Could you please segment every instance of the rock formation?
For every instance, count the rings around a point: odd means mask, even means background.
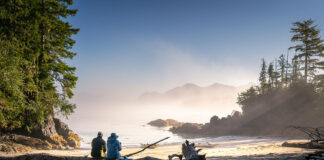
[[[0,137],[0,151],[5,152],[25,152],[29,151],[33,149],[65,149],[80,148],[80,142],[81,138],[71,130],[69,129],[67,125],[52,115],[51,114],[43,124],[36,128],[30,133],[26,132],[21,129],[12,131],[11,133],[3,133]]]
[[[79,148],[80,146],[80,142],[81,138],[71,130],[69,129],[67,125],[59,120],[60,119],[54,118],[55,126],[56,132],[57,130],[58,135],[62,136],[67,143],[67,146],[74,148]]]
[[[170,127],[168,126],[174,127],[178,127],[183,125],[183,123],[181,122],[175,121],[177,120],[169,119],[164,120],[160,119],[156,119],[158,120],[154,120],[148,123],[148,125],[149,125],[157,127]]]
[[[176,133],[182,133],[184,136],[186,132],[187,133],[189,134],[187,135],[192,134],[196,134],[200,133],[201,129],[202,131],[203,124],[191,123],[184,123],[184,124],[178,127],[172,127],[170,130],[171,132]]]
[[[156,119],[158,120],[154,120],[148,123],[148,125],[154,126],[157,127],[167,127],[168,125],[166,121],[161,119]]]

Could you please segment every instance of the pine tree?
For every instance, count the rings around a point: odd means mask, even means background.
[[[288,73],[290,73],[291,72],[290,67],[291,69],[291,65],[288,60],[289,60],[289,56],[288,58],[289,55],[287,51],[287,54],[285,66],[285,85],[287,88],[289,84],[289,80],[291,77],[290,78]]]
[[[260,84],[261,94],[264,94],[267,87],[267,74],[266,67],[267,69],[266,63],[264,59],[262,59],[261,71],[260,73],[259,80]]]
[[[69,9],[68,5],[72,5],[73,0],[35,0],[31,1],[15,0],[8,0],[6,1],[1,1],[0,12],[0,25],[1,41],[12,43],[17,41],[18,52],[13,53],[20,59],[18,67],[25,86],[20,86],[20,91],[23,93],[24,105],[15,109],[22,111],[10,118],[18,119],[24,127],[29,130],[43,122],[48,115],[53,114],[56,110],[66,116],[72,113],[75,105],[69,103],[68,99],[72,98],[73,94],[72,89],[76,84],[77,78],[74,74],[75,68],[68,65],[64,59],[72,59],[76,54],[70,51],[75,42],[70,36],[77,33],[78,29],[72,28],[71,24],[62,20],[68,16],[72,16],[76,14],[77,10],[73,9]],[[8,97],[7,92],[3,96]],[[1,125],[5,124],[0,121]],[[4,46],[1,43],[1,48]],[[62,89],[59,92],[58,88]]]
[[[270,89],[274,87],[275,78],[273,77],[275,76],[274,73],[274,67],[272,61],[268,66],[268,73],[267,71],[268,75],[268,88]]]
[[[0,128],[14,128],[21,127],[23,124],[18,116],[23,113],[22,107],[23,109],[26,103],[25,96],[21,88],[24,87],[24,76],[20,68],[20,64],[25,62],[23,60],[17,53],[21,52],[20,47],[20,43],[16,41],[8,41],[0,39],[0,81]]]
[[[293,57],[291,64],[292,62],[292,68],[291,83],[295,84],[294,83],[298,82],[301,76],[300,71],[300,65],[298,63],[296,55],[295,55],[294,59]]]
[[[310,76],[316,71],[316,67],[315,63],[316,65],[318,61],[319,60],[315,57],[318,56],[323,47],[322,41],[320,39],[319,34],[320,32],[316,25],[313,25],[314,21],[310,19],[309,20],[298,22],[292,23],[295,28],[291,28],[291,32],[295,34],[293,36],[291,39],[292,42],[300,42],[300,43],[294,46],[289,48],[290,49],[296,49],[294,50],[298,53],[296,56],[298,63],[303,64],[303,66],[301,69],[305,70],[304,71],[304,82],[308,82],[310,78],[315,78]]]
[[[280,75],[278,71],[278,64],[276,63],[278,63],[277,59],[275,59],[275,63],[273,75],[274,80],[274,84],[275,88],[279,88],[280,83],[279,79]]]
[[[280,87],[283,87],[283,85],[286,81],[285,77],[286,73],[286,60],[284,55],[282,53],[279,57],[278,61],[280,74],[279,75],[281,80],[280,83]]]

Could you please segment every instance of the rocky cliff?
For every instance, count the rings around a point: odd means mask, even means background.
[[[38,127],[33,130],[29,133],[20,129],[11,131],[12,132],[1,133],[0,138],[0,152],[25,152],[29,151],[33,149],[74,149],[80,147],[80,142],[81,138],[77,134],[70,130],[68,126],[60,120],[56,118],[51,114],[44,123]]]

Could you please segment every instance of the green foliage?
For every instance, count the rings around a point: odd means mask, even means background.
[[[0,114],[0,126],[3,128],[11,128],[24,127],[29,131],[44,121],[48,114],[52,114],[56,111],[66,116],[72,113],[75,105],[68,103],[68,99],[72,98],[73,94],[72,90],[76,84],[77,78],[74,74],[76,68],[68,65],[64,59],[72,59],[76,54],[70,51],[75,42],[70,36],[77,33],[78,29],[73,28],[68,22],[63,21],[63,18],[76,14],[77,10],[67,8],[72,4],[72,0],[8,0],[0,2],[0,50],[1,54],[0,63],[0,108],[2,112]]]
[[[268,72],[267,70],[268,76],[268,88],[270,89],[274,87],[275,77],[275,73],[273,63],[270,63],[268,67]]]
[[[290,80],[291,78],[291,83],[293,84],[297,83],[301,76],[300,69],[300,65],[299,65],[297,60],[295,59],[297,58],[293,58],[292,61],[292,72],[291,76]]]
[[[267,99],[268,96],[273,96],[277,93],[281,92],[285,92],[287,90],[294,90],[294,88],[299,87],[298,91],[302,90],[306,88],[308,89],[310,88],[317,92],[316,94],[320,93],[320,95],[324,96],[324,62],[323,60],[324,56],[323,52],[324,48],[323,40],[321,40],[319,35],[320,31],[317,27],[311,19],[306,21],[298,22],[293,23],[294,28],[290,29],[294,34],[290,41],[301,42],[295,46],[288,48],[291,49],[295,49],[296,53],[294,57],[291,60],[291,64],[288,63],[288,54],[287,56],[287,60],[283,54],[280,55],[278,59],[279,60],[275,59],[274,63],[272,62],[268,65],[268,69],[264,59],[262,59],[261,69],[259,79],[259,85],[251,88],[246,91],[239,94],[238,100],[238,104],[240,104],[245,111],[249,108],[255,100],[255,97],[263,97],[263,99]],[[255,88],[259,89],[259,93]],[[304,74],[301,73],[302,70]]]
[[[273,77],[274,81],[273,79],[274,85],[275,88],[279,88],[281,82],[279,81],[280,75],[280,73],[278,71],[278,61],[279,60],[275,59],[275,64],[274,68]]]
[[[259,81],[260,85],[261,93],[265,93],[265,92],[267,88],[267,74],[266,67],[267,69],[266,63],[264,59],[262,59],[261,72],[260,71]]]
[[[265,60],[262,59],[261,69],[259,77],[259,85],[254,86],[239,94],[237,102],[242,108],[242,114],[237,113],[221,119],[215,116],[210,119],[210,124],[205,126],[202,133],[206,133],[219,136],[224,135],[244,135],[251,136],[268,135],[272,136],[277,135],[281,136],[286,133],[281,132],[290,125],[301,126],[316,127],[323,126],[324,98],[324,66],[323,41],[319,37],[320,30],[315,27],[312,20],[300,22],[295,22],[292,31],[295,35],[290,39],[294,42],[301,42],[292,48],[296,50],[296,54],[291,60],[291,64],[288,63],[288,53],[286,58],[282,54],[276,59],[267,66]]]
[[[243,106],[244,106],[248,105],[249,101],[254,98],[257,97],[258,93],[256,89],[254,87],[250,87],[249,89],[244,92],[243,92],[239,94],[237,103]]]
[[[0,39],[0,47],[1,45],[0,52],[1,56],[0,57],[0,127],[21,127],[22,123],[21,123],[19,118],[17,119],[18,115],[22,113],[22,110],[25,106],[26,101],[25,100],[25,96],[21,89],[24,84],[22,71],[18,65],[24,61],[16,54],[19,53],[19,44],[15,41],[10,42],[6,41]]]
[[[317,66],[316,65],[319,61],[318,56],[321,55],[324,48],[323,40],[321,40],[319,35],[320,31],[317,27],[317,25],[313,25],[314,21],[310,19],[309,20],[298,22],[293,23],[294,28],[291,28],[291,32],[295,34],[293,36],[291,39],[292,42],[301,42],[296,45],[292,47],[288,48],[290,49],[294,49],[298,53],[295,58],[297,59],[300,64],[303,64],[303,67],[299,69],[304,70],[304,79],[306,82],[313,79],[314,78]]]
[[[281,79],[280,87],[283,87],[283,83],[286,82],[286,76],[285,78],[286,68],[286,64],[287,66],[285,57],[282,53],[279,57],[278,61],[280,73],[280,81]]]

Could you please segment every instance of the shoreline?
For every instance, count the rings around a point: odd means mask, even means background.
[[[318,150],[312,149],[305,149],[301,148],[285,147],[281,146],[282,143],[273,143],[271,144],[248,145],[229,147],[223,146],[212,148],[202,148],[201,154],[206,154],[206,158],[209,159],[246,159],[271,158],[283,159],[291,157],[299,157],[304,156],[307,154],[313,153]],[[34,150],[29,152],[23,153],[8,153],[0,152],[0,157],[14,158],[18,156],[29,155],[37,155],[42,154],[60,157],[65,157],[86,158],[90,157],[90,149],[73,149],[71,150]],[[168,159],[168,155],[175,154],[181,154],[181,145],[163,145],[165,146],[160,146],[155,149],[148,149],[138,154],[129,158],[138,159],[146,157],[152,157],[162,159]],[[125,155],[143,149],[138,147],[131,147],[129,148],[125,148],[121,151],[121,155]],[[302,140],[292,140],[288,142],[299,142]]]

